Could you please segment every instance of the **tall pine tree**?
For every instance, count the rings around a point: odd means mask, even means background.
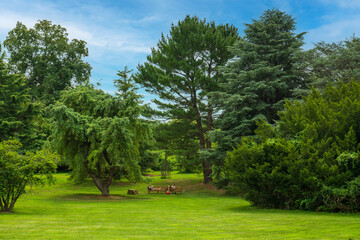
[[[155,102],[168,118],[180,120],[191,117],[188,120],[196,121],[196,127],[200,150],[211,148],[211,143],[207,136],[207,132],[213,128],[213,106],[210,104],[208,92],[217,90],[219,79],[218,66],[225,63],[232,57],[232,53],[228,49],[238,38],[237,28],[227,25],[217,25],[213,22],[209,23],[196,17],[187,16],[184,20],[179,21],[177,25],[172,25],[169,36],[162,35],[157,47],[152,49],[151,55],[149,55],[145,64],[138,66],[139,71],[135,79],[138,83],[149,91],[159,97]],[[204,183],[210,182],[211,168],[211,162],[204,160],[203,163]]]

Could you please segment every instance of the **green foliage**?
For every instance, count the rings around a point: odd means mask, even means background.
[[[281,11],[275,9],[265,11],[259,20],[255,20],[250,24],[246,24],[245,36],[229,49],[235,57],[220,69],[224,76],[224,80],[218,89],[211,93],[213,104],[222,112],[216,122],[216,126],[222,131],[216,131],[211,134],[212,140],[217,142],[217,150],[211,155],[215,155],[214,162],[220,172],[215,172],[216,180],[221,181],[222,172],[226,152],[241,141],[240,137],[253,135],[257,121],[263,119],[270,123],[274,123],[278,119],[277,112],[282,109],[285,98],[294,98],[295,90],[306,87],[306,83],[301,76],[298,62],[298,58],[303,42],[303,33],[295,34],[295,22],[293,17]]]
[[[335,83],[341,81],[347,83],[353,78],[358,81],[360,80],[360,64],[358,60],[360,56],[360,38],[353,36],[349,39],[335,43],[328,43],[322,42],[315,44],[314,48],[304,52],[302,62],[306,70],[307,76],[316,88],[320,89],[324,89],[328,83]]]
[[[13,72],[26,75],[27,81],[27,86],[31,88],[33,96],[41,99],[47,104],[52,103],[59,98],[61,89],[62,91],[67,87],[76,84],[87,82],[89,78],[91,69],[90,65],[82,60],[82,58],[88,56],[88,50],[84,41],[75,39],[69,41],[66,29],[58,25],[52,24],[51,21],[43,20],[37,22],[33,28],[28,28],[19,21],[15,28],[9,32],[4,44],[9,54],[9,64]]]
[[[315,89],[301,102],[286,102],[284,111],[280,112],[280,119],[277,127],[273,127],[264,122],[259,124],[257,135],[253,138],[243,138],[241,144],[236,147],[234,151],[229,153],[226,164],[227,171],[230,172],[231,186],[233,190],[243,193],[247,199],[256,205],[265,207],[295,209],[300,208],[311,210],[340,211],[359,211],[360,190],[359,186],[360,168],[359,144],[360,136],[359,119],[360,113],[360,84],[353,81],[347,84],[340,83],[337,87],[329,85],[322,94]]]
[[[25,193],[25,188],[28,183],[39,184],[44,184],[46,179],[50,184],[53,180],[51,173],[55,172],[56,166],[55,162],[59,157],[48,151],[44,150],[34,153],[29,152],[25,155],[21,155],[17,152],[21,145],[17,140],[9,140],[0,142],[0,203],[1,211],[12,211],[16,202],[21,195]]]
[[[165,151],[166,157],[173,155],[176,155],[177,169],[184,172],[192,172],[198,170],[200,166],[200,160],[198,156],[199,144],[197,137],[196,127],[195,122],[191,122],[185,119],[183,120],[175,120],[163,123],[158,123],[154,130],[154,137],[156,141],[156,145],[158,149]]]
[[[200,149],[211,148],[211,143],[206,136],[207,132],[212,129],[213,107],[210,103],[208,93],[216,89],[220,80],[220,75],[218,71],[218,66],[224,64],[232,57],[232,53],[228,49],[238,38],[237,30],[234,26],[224,25],[217,25],[213,22],[208,23],[204,20],[194,17],[186,16],[184,20],[179,21],[177,25],[172,24],[169,37],[162,35],[157,47],[152,49],[152,53],[148,56],[145,64],[138,66],[138,72],[135,78],[136,82],[153,94],[159,97],[154,101],[162,111],[161,115],[169,119],[185,120],[191,123],[196,120],[197,137]],[[211,166],[207,160],[204,164],[204,182],[210,182]]]
[[[2,141],[14,138],[18,139],[23,145],[22,150],[32,150],[39,149],[42,144],[44,136],[40,130],[46,128],[46,124],[44,121],[40,108],[40,104],[34,101],[30,93],[30,89],[27,85],[26,79],[22,76],[18,74],[11,74],[4,60],[4,53],[2,53],[0,45],[0,109],[0,141]]]
[[[89,175],[93,179],[95,184],[102,193],[103,197],[109,195],[109,186],[111,185],[113,178],[125,177],[132,181],[137,181],[141,179],[140,168],[138,163],[140,159],[141,153],[144,154],[145,148],[152,139],[150,129],[148,123],[140,119],[141,110],[140,103],[140,97],[132,91],[128,92],[123,91],[119,92],[117,97],[114,97],[90,86],[78,86],[77,88],[64,91],[61,97],[61,102],[53,107],[53,113],[56,120],[54,125],[53,140],[58,150],[66,159],[72,170],[73,178],[78,181],[81,181]],[[124,76],[124,81],[128,77]],[[121,82],[118,82],[120,87]]]
[[[302,41],[304,33],[299,34],[295,34],[295,23],[293,18],[289,15],[278,10],[268,10],[257,20],[253,20],[253,24],[246,24],[245,37],[236,43],[237,44],[230,48],[236,57],[221,69],[227,80],[222,84],[223,90],[213,93],[215,102],[223,111],[218,122],[219,126],[226,136],[230,135],[233,143],[239,142],[241,136],[252,135],[256,127],[256,121],[260,119],[264,119],[271,123],[278,119],[277,113],[282,107],[285,98],[291,98],[293,90],[303,87],[304,84],[297,74],[297,68],[296,55],[301,51]]]

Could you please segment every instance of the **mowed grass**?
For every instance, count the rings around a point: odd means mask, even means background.
[[[34,187],[16,203],[13,213],[0,213],[0,239],[338,239],[360,239],[360,214],[337,214],[295,211],[256,209],[247,202],[238,197],[227,196],[212,187],[202,185],[202,177],[195,174],[173,174],[172,179],[162,180],[158,176],[151,177],[153,185],[167,185],[173,182],[184,187],[183,195],[147,194],[146,183],[132,184],[128,182],[118,182],[113,184],[110,190],[112,196],[108,198],[103,198],[90,180],[80,185],[67,181],[67,174],[56,174],[57,181],[55,186]],[[139,190],[139,195],[135,196],[126,195],[128,189],[135,189]]]

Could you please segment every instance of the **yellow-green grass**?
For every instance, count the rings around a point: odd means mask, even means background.
[[[113,184],[110,190],[112,197],[102,198],[90,180],[85,183],[77,185],[66,180],[67,176],[63,174],[56,174],[57,183],[50,187],[34,187],[18,201],[12,213],[0,213],[0,239],[338,239],[360,239],[360,214],[337,214],[295,211],[256,209],[240,198],[227,196],[216,190],[201,183],[202,177],[194,174],[173,174],[171,179],[163,180],[157,176],[152,178],[152,185],[167,185],[173,182],[185,188],[182,195],[148,194],[145,183],[132,184],[127,182],[118,182]],[[130,196],[126,194],[128,189],[137,189],[140,193],[136,196]]]

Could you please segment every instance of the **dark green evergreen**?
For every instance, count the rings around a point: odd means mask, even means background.
[[[69,41],[66,29],[58,25],[52,24],[51,21],[43,20],[37,22],[33,28],[28,28],[19,21],[15,28],[9,32],[4,44],[9,54],[9,64],[12,72],[25,75],[27,80],[27,86],[31,88],[33,96],[37,97],[47,104],[56,102],[60,95],[60,91],[69,86],[73,86],[77,84],[87,82],[90,76],[91,67],[88,63],[83,61],[84,57],[88,56],[88,50],[84,41],[75,39]]]
[[[200,150],[207,148],[211,148],[211,143],[207,136],[207,132],[213,128],[213,106],[210,104],[208,92],[216,90],[218,86],[219,79],[218,66],[225,64],[232,55],[228,49],[238,38],[237,30],[234,26],[224,25],[217,25],[213,22],[209,23],[196,17],[186,16],[184,20],[179,21],[177,25],[172,24],[169,37],[162,35],[157,47],[152,49],[152,53],[147,58],[147,62],[138,66],[138,72],[135,78],[136,82],[153,94],[159,97],[154,101],[163,112],[163,115],[169,119],[174,119],[181,120],[190,116],[190,120],[196,122],[197,134]],[[211,163],[208,161],[203,161],[204,182],[207,183],[211,180]]]
[[[347,84],[341,83],[336,87],[329,85],[322,94],[318,90],[314,90],[302,101],[286,102],[284,111],[280,112],[280,119],[276,128],[264,122],[260,123],[255,138],[243,138],[241,144],[237,145],[235,150],[229,153],[225,166],[230,179],[230,188],[234,191],[241,194],[255,205],[263,207],[325,211],[344,211],[349,212],[360,211],[360,127],[360,84],[354,81]]]
[[[218,110],[221,110],[221,114],[216,122],[218,128],[222,130],[211,133],[218,144],[218,148],[215,154],[217,156],[216,165],[221,169],[226,152],[232,149],[235,144],[240,142],[241,136],[253,135],[256,127],[256,120],[263,119],[270,123],[274,123],[278,119],[277,112],[283,108],[285,98],[292,98],[295,90],[306,87],[306,84],[298,67],[297,57],[301,50],[303,43],[303,37],[304,33],[296,34],[294,17],[275,9],[265,11],[259,20],[255,20],[250,24],[246,24],[245,36],[236,43],[230,50],[235,57],[224,66],[221,73],[224,75],[224,81],[218,91],[212,93],[212,99]]]
[[[11,74],[4,60],[4,53],[2,53],[0,45],[0,54],[1,52],[0,61],[0,141],[8,140],[12,138],[18,139],[23,144],[22,150],[30,150],[39,149],[43,142],[44,135],[39,131],[44,128],[47,128],[45,123],[41,114],[40,105],[34,101],[29,87],[28,87],[26,79],[21,75],[17,74]]]

